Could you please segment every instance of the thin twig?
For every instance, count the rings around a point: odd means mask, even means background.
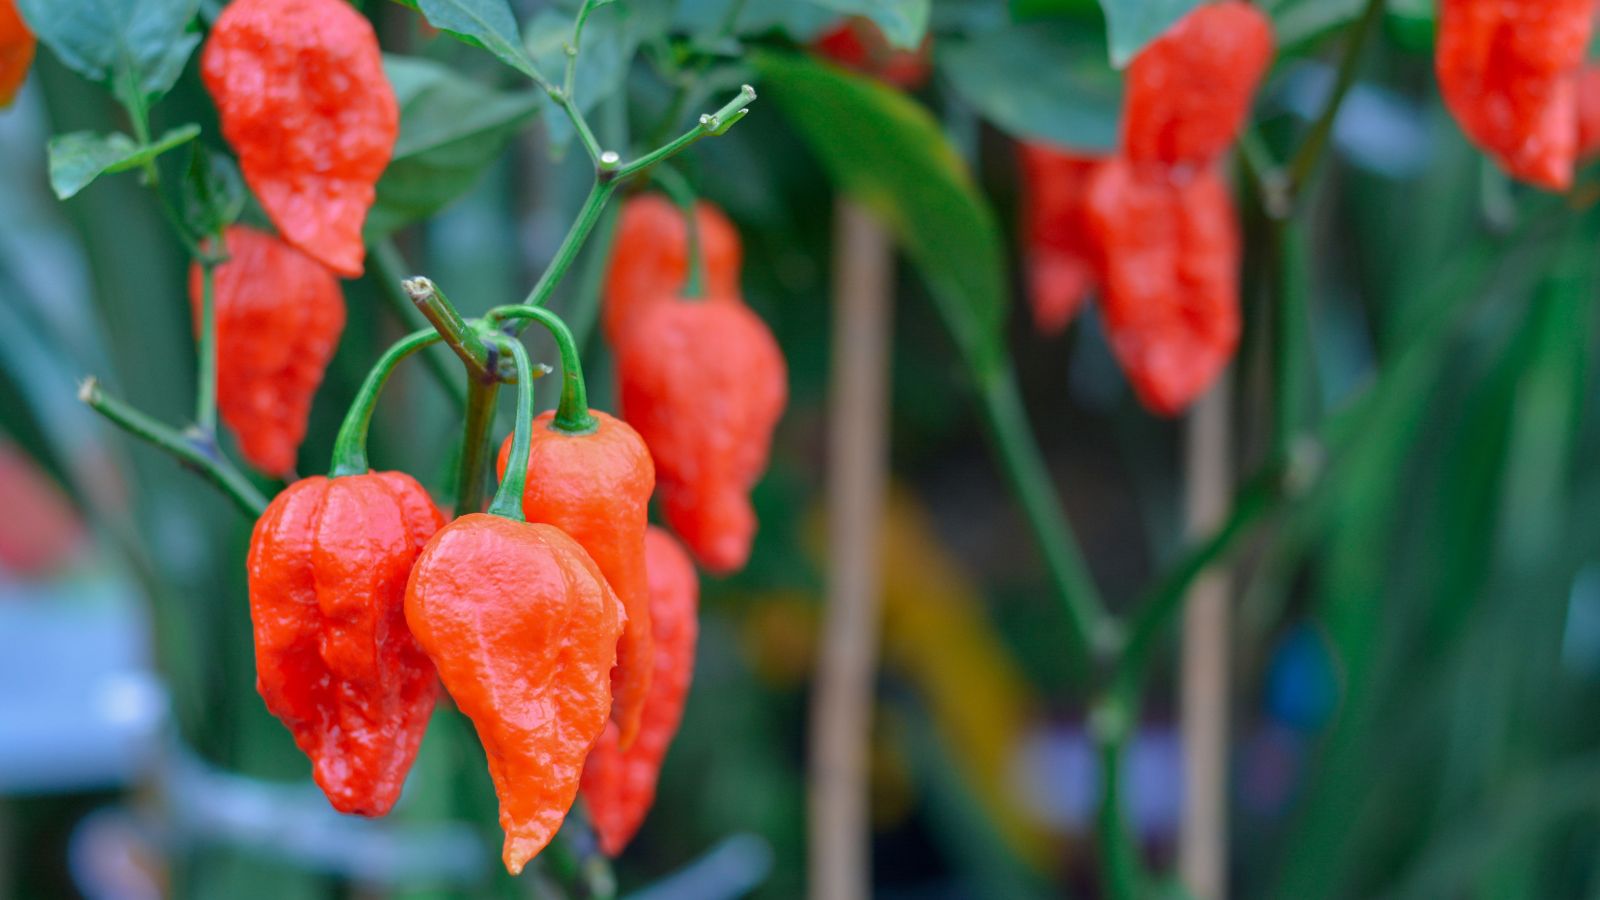
[[[1368,0],[1363,14],[1349,35],[1332,90],[1320,114],[1287,168],[1286,181],[1288,197],[1297,199],[1311,178],[1328,145],[1339,112],[1345,97],[1354,81],[1366,41],[1382,17],[1385,6],[1384,0]]]

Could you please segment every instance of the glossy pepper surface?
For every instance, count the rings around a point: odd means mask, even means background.
[[[1214,170],[1207,168],[1179,177],[1161,167],[1142,166],[1118,159],[1104,165],[1092,180],[1086,206],[1088,225],[1095,240],[1102,291],[1101,306],[1110,343],[1142,402],[1159,415],[1176,415],[1212,385],[1234,355],[1240,332],[1238,269],[1240,262],[1238,224],[1228,189]]]
[[[292,473],[299,444],[304,439],[311,403],[345,326],[346,310],[338,281],[319,263],[272,236],[242,225],[228,228],[224,240],[230,258],[214,272],[214,301],[217,358],[217,398],[220,416],[237,437],[243,457],[266,474],[283,477]],[[202,295],[202,272],[198,264],[191,268],[189,288],[198,328]]]
[[[632,321],[641,305],[681,293],[689,274],[689,240],[684,211],[660,194],[642,194],[627,201],[621,212],[613,252],[607,272],[602,309],[602,324],[606,337],[615,345],[625,324]],[[704,295],[712,299],[725,299],[738,297],[742,249],[737,231],[723,213],[710,203],[702,201],[695,205],[695,218],[704,269]]]
[[[484,749],[500,806],[500,823],[506,834],[502,860],[514,875],[554,837],[577,795],[584,759],[604,729],[611,706],[610,675],[626,615],[594,562],[578,543],[554,526],[519,522],[488,514],[463,515],[439,531],[423,550],[412,571],[406,597],[406,619],[455,703],[473,722]]]
[[[1252,108],[1254,94],[1274,55],[1270,21],[1258,8],[1241,0],[1225,0],[1196,8],[1138,54],[1128,67],[1124,99],[1122,154],[1133,162],[1204,167],[1215,163],[1237,137]]]
[[[1445,103],[1467,136],[1516,178],[1548,189],[1564,190],[1572,181],[1579,140],[1578,79],[1594,24],[1594,0],[1440,0],[1435,51],[1436,70]]]
[[[422,487],[405,473],[379,472],[333,478],[313,477],[296,482],[277,495],[254,526],[247,563],[259,690],[269,710],[288,727],[300,749],[312,759],[314,779],[338,811],[369,816],[385,815],[398,797],[433,708],[438,689],[433,667],[405,624],[405,589],[412,565],[427,540],[443,525],[443,518]]]
[[[1085,224],[1084,208],[1089,182],[1101,161],[1038,144],[1021,144],[1019,152],[1023,181],[1022,210],[1029,294],[1036,329],[1045,335],[1061,333],[1082,308],[1094,288],[1093,246]]]
[[[645,537],[649,587],[649,612],[656,641],[654,670],[642,728],[633,746],[623,749],[617,727],[609,724],[588,758],[581,781],[581,790],[603,852],[616,857],[634,836],[652,805],[663,759],[679,726],[693,673],[699,588],[693,565],[681,545],[666,532],[652,526]]]
[[[343,0],[232,0],[217,19],[202,55],[202,77],[218,109],[224,136],[238,154],[244,177],[283,238],[343,277],[360,276],[365,252],[361,229],[375,195],[375,184],[389,162],[398,133],[398,105],[382,67],[378,41],[368,21]]]
[[[748,493],[766,468],[772,433],[787,402],[787,368],[779,347],[764,322],[741,302],[687,301],[669,297],[647,304],[616,346],[621,413],[646,441],[654,458],[665,518],[707,570],[722,573],[738,570],[746,563],[757,526]]]
[[[0,0],[0,107],[8,106],[14,99],[24,81],[36,51],[36,38],[21,17],[13,0]]]
[[[623,744],[631,744],[637,735],[649,692],[653,649],[648,584],[645,572],[645,533],[648,523],[648,505],[655,486],[654,468],[646,442],[626,423],[598,410],[589,410],[598,423],[592,433],[568,433],[552,426],[556,413],[549,411],[534,419],[522,508],[527,520],[559,527],[586,549],[625,608],[628,618],[617,651],[617,665],[612,674],[612,719],[620,725]],[[513,440],[508,435],[500,451],[498,465],[503,479]]]

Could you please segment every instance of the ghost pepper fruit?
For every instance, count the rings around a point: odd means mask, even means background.
[[[217,402],[222,419],[234,433],[247,462],[269,475],[284,477],[291,473],[306,430],[311,403],[344,328],[346,311],[338,281],[318,262],[272,236],[244,226],[232,226],[223,237],[230,258],[214,271],[214,314],[217,360]],[[198,330],[201,316],[203,273],[198,263],[191,268],[189,288]]]
[[[1104,323],[1115,355],[1145,406],[1160,415],[1177,415],[1209,388],[1231,360],[1240,336],[1239,283],[1240,250],[1237,218],[1226,185],[1213,169],[1200,169],[1180,178],[1160,166],[1142,166],[1120,159],[1105,164],[1091,180],[1085,214],[1096,248]]]
[[[1204,167],[1214,164],[1237,137],[1252,108],[1254,94],[1274,55],[1270,21],[1258,8],[1240,0],[1225,0],[1196,8],[1138,54],[1128,67],[1124,101],[1122,154],[1134,162]]]
[[[1594,25],[1594,0],[1440,0],[1435,51],[1436,70],[1445,103],[1467,136],[1513,177],[1547,189],[1563,190],[1570,186],[1579,145],[1579,74]]]
[[[13,0],[0,0],[0,108],[10,105],[24,82],[36,50],[36,38],[21,17]]]
[[[1059,334],[1077,316],[1094,288],[1093,246],[1085,226],[1084,207],[1088,184],[1101,161],[1037,144],[1021,144],[1019,153],[1023,180],[1022,205],[1022,231],[1025,239],[1028,286],[1035,327],[1043,335]]]
[[[617,666],[612,675],[612,718],[620,725],[623,745],[631,744],[637,735],[650,688],[652,647],[649,587],[646,576],[645,545],[649,501],[656,483],[650,452],[642,438],[626,423],[598,410],[589,410],[595,421],[592,431],[572,433],[555,426],[556,411],[546,412],[533,421],[522,508],[528,521],[552,525],[565,531],[588,552],[629,615],[617,652]],[[499,453],[499,471],[504,477],[513,442],[508,436]]]
[[[663,760],[680,723],[692,677],[697,633],[698,582],[692,563],[679,543],[663,530],[651,526],[645,539],[649,589],[649,614],[655,639],[654,670],[640,734],[631,747],[623,748],[617,726],[609,724],[587,760],[581,782],[581,790],[603,853],[616,857],[634,836],[652,805]]]
[[[684,211],[660,194],[641,194],[623,205],[605,283],[601,324],[608,340],[615,344],[625,323],[631,322],[640,305],[682,292],[690,267],[688,231]],[[725,215],[712,204],[702,201],[695,205],[695,218],[704,270],[704,295],[710,299],[738,297],[742,250],[738,233]]]
[[[787,402],[787,369],[782,353],[767,326],[740,301],[687,301],[668,296],[646,304],[616,346],[621,414],[646,441],[654,458],[665,518],[706,570],[719,573],[734,572],[746,563],[757,525],[748,494],[766,467],[772,432]]]
[[[506,834],[502,860],[515,875],[554,837],[576,797],[585,757],[606,726],[611,704],[611,673],[623,624],[620,605],[594,561],[575,540],[554,526],[521,522],[474,512],[447,525],[426,545],[413,568],[406,596],[406,619],[457,706],[472,720],[484,748],[500,807],[499,821]]]
[[[404,601],[408,576],[424,544],[443,524],[443,518],[417,481],[399,472],[368,473],[329,478],[318,476],[297,481],[276,496],[254,527],[247,562],[251,616],[254,626],[258,689],[270,711],[288,727],[300,749],[312,760],[314,779],[337,810],[367,816],[384,815],[394,805],[416,753],[438,693],[434,668],[406,626]]]
[[[853,15],[819,36],[812,46],[817,53],[850,70],[869,75],[903,90],[914,90],[926,83],[931,69],[931,38],[925,38],[916,50],[893,47],[878,25],[868,18]]]
[[[283,238],[343,277],[360,276],[365,252],[361,229],[375,196],[375,184],[390,160],[398,132],[398,104],[383,70],[378,41],[368,21],[343,0],[232,0],[217,19],[202,54],[202,78],[219,111],[223,135],[238,154],[243,175]]]
[[[1584,69],[1579,78],[1578,95],[1579,99],[1578,116],[1579,133],[1578,144],[1578,159],[1583,162],[1600,155],[1600,66],[1591,66]]]

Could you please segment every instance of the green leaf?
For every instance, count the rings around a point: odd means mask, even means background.
[[[931,6],[930,0],[810,0],[816,5],[842,13],[864,17],[871,20],[881,29],[891,45],[904,49],[916,49],[926,36]]]
[[[507,0],[395,0],[403,5],[418,11],[435,27],[466,43],[486,49],[507,64],[539,82],[546,79],[525,51],[521,42],[517,23]]]
[[[501,93],[459,76],[442,65],[416,58],[385,56],[385,69],[401,108],[400,130],[392,160],[377,186],[377,199],[364,228],[369,237],[381,236],[430,215],[470,189],[500,154],[512,137],[546,102],[542,92]]]
[[[1105,42],[1098,30],[1080,25],[1053,22],[1011,26],[972,35],[970,39],[943,39],[936,47],[936,65],[958,93],[997,126],[1017,139],[1042,141],[1083,151],[1112,151],[1116,147],[1122,97],[1121,78],[1106,62]]]
[[[978,190],[967,167],[927,110],[900,92],[870,80],[792,53],[760,52],[753,58],[763,77],[763,94],[772,98],[805,139],[839,187],[880,216],[920,270],[958,344],[979,376],[993,372],[1002,359],[1001,334],[1008,302],[1001,235],[993,211]]]
[[[52,188],[60,200],[72,197],[101,175],[125,171],[140,167],[164,152],[194,139],[200,132],[199,126],[192,123],[170,131],[153,143],[141,146],[128,136],[120,133],[100,134],[89,132],[75,132],[53,137],[47,145],[49,177]]]
[[[229,156],[196,144],[191,149],[190,163],[181,185],[182,208],[185,221],[195,235],[218,235],[240,217],[247,202],[247,193],[239,169]]]
[[[1139,51],[1166,31],[1176,22],[1200,4],[1201,0],[1099,0],[1107,18],[1111,62],[1119,68],[1125,66]]]
[[[144,107],[150,98],[164,95],[176,81],[200,37],[188,31],[198,9],[198,0],[18,0],[19,9],[32,30],[67,66],[90,80],[110,85],[126,105]]]
[[[1363,0],[1277,0],[1265,7],[1272,18],[1276,40],[1283,47],[1294,47],[1334,30],[1358,18],[1365,4]]]

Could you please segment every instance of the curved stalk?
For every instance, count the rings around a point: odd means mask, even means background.
[[[441,335],[430,328],[409,334],[390,347],[372,368],[351,405],[336,437],[329,474],[334,477],[366,473],[369,469],[367,454],[367,435],[378,397],[389,377],[400,362],[413,353],[443,339]]]
[[[525,306],[507,306],[491,310],[484,319],[492,326],[505,319],[521,319],[537,322],[547,330],[555,341],[561,358],[563,374],[563,385],[559,403],[552,424],[556,429],[571,434],[591,433],[597,426],[597,420],[589,411],[586,389],[578,347],[572,334],[563,320],[554,313],[541,307]],[[527,371],[526,367],[518,365],[520,370]]]
[[[507,337],[499,340],[496,345],[511,354],[519,373],[517,407],[512,447],[505,475],[488,509],[488,513],[519,521],[526,521],[523,509],[523,497],[526,480],[527,464],[531,446],[531,430],[534,384],[535,380],[527,351],[517,339]]]

